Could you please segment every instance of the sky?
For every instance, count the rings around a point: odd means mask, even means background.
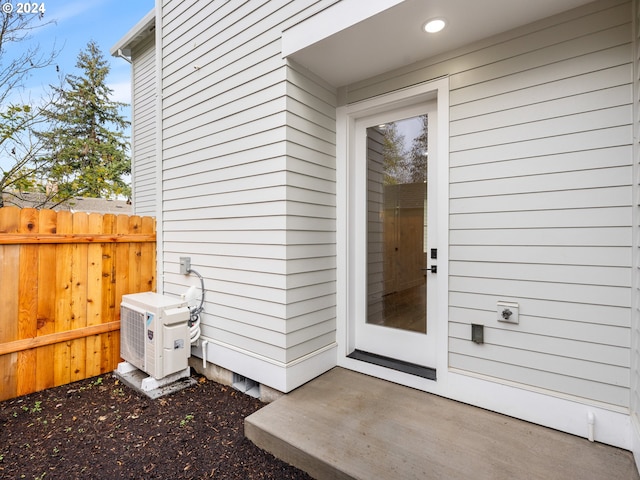
[[[90,40],[94,40],[100,48],[111,66],[111,72],[107,79],[108,86],[114,91],[112,99],[130,104],[131,65],[121,58],[112,57],[109,52],[111,48],[154,7],[155,0],[43,0],[35,3],[43,5],[45,10],[43,22],[51,21],[55,23],[35,30],[29,42],[38,43],[44,52],[54,47],[60,51],[53,67],[34,72],[28,80],[23,93],[32,98],[40,98],[43,88],[51,84],[58,84],[58,74],[55,65],[59,66],[60,74],[80,74],[75,66],[78,54],[84,49]],[[7,45],[6,56],[9,57],[25,48],[23,44]],[[19,1],[10,0],[15,10]],[[8,0],[0,0],[0,4],[5,4]],[[128,108],[124,113],[129,118]]]

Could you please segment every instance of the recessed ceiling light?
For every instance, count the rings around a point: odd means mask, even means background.
[[[426,22],[423,26],[424,31],[428,33],[436,33],[444,29],[446,25],[446,21],[441,18],[435,18]]]

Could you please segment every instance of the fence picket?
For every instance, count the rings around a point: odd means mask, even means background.
[[[129,289],[134,289],[139,290],[141,281],[140,271],[141,269],[141,244],[129,244],[129,251],[130,261],[136,266],[130,270],[129,277]],[[141,224],[139,216],[132,216],[129,220],[129,231],[139,233],[141,232]]]
[[[115,308],[116,300],[116,249],[117,245],[113,244],[104,244],[103,249],[103,274],[102,293],[103,297],[102,302],[103,322],[110,322],[115,320],[118,316]],[[111,334],[107,333],[102,335],[101,340],[101,349],[100,353],[101,359],[100,368],[101,372],[107,371],[112,361],[113,340]],[[103,233],[113,233],[117,231],[117,225],[116,221],[117,217],[111,214],[106,214],[103,219]]]
[[[114,369],[119,361],[119,303],[123,294],[155,289],[155,222],[154,218],[122,215],[74,213],[0,207],[0,353],[0,394],[0,400],[6,399],[97,375]]]
[[[56,276],[55,332],[62,332],[72,329],[71,315],[72,291],[72,260],[73,244],[57,245],[56,254]],[[71,383],[71,341],[58,343],[54,347],[55,352],[54,363],[54,383],[57,386]],[[72,233],[73,218],[71,212],[65,211],[59,211],[57,215],[57,234]]]
[[[72,261],[71,265],[72,269],[71,294],[72,298],[71,307],[70,329],[76,329],[86,327],[87,323],[87,304],[88,244],[72,244]],[[85,378],[86,360],[86,338],[72,340],[70,347],[70,370],[71,382]],[[88,214],[81,212],[73,214],[72,227],[72,233],[77,234],[87,233],[88,228]]]
[[[102,248],[102,244],[92,244],[87,246],[87,254],[88,258],[87,265],[87,326],[98,325],[102,323]],[[87,356],[86,354],[86,373],[87,377],[98,375],[101,373],[101,334],[87,336],[86,341]],[[102,233],[102,215],[96,213],[89,215],[88,233]]]
[[[47,244],[39,246],[38,278],[43,280],[39,282],[37,305],[37,336],[47,335],[55,332],[55,305],[56,301],[55,290],[56,252],[56,244]],[[36,349],[37,364],[36,369],[36,380],[35,391],[46,389],[54,386],[54,364],[53,360],[55,353],[54,345],[49,345]],[[56,212],[51,210],[39,210],[39,233],[55,234],[57,217]]]
[[[18,338],[22,339],[37,336],[37,306],[38,272],[33,266],[38,264],[39,251],[37,246],[23,244],[20,248],[20,255],[18,297],[19,310],[18,315]],[[35,350],[29,349],[18,353],[18,361],[16,373],[17,379],[17,396],[29,393],[35,383],[37,358]],[[23,209],[20,213],[19,233],[37,232],[39,218],[37,209]]]
[[[0,245],[0,263],[3,267],[3,273],[0,277],[0,314],[7,318],[7,322],[0,323],[0,342],[6,342],[18,339],[18,318],[19,266],[19,254],[20,246],[6,245]],[[0,377],[2,389],[0,393],[0,400],[11,398],[17,395],[17,380],[18,352],[0,356]],[[19,211],[15,210],[5,212],[0,209],[0,232],[9,234],[18,232],[20,217]]]

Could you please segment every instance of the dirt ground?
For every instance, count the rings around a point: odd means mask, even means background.
[[[243,419],[263,406],[260,401],[235,390],[197,376],[197,384],[184,390],[153,400],[137,393],[121,383],[111,373],[0,403],[0,478],[23,479],[266,479],[311,479],[308,475],[262,451],[243,436]]]

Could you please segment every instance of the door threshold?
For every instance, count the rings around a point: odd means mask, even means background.
[[[396,370],[405,373],[417,376],[431,380],[436,380],[436,369],[419,365],[404,361],[376,354],[359,350],[355,350],[346,357],[361,361]]]

